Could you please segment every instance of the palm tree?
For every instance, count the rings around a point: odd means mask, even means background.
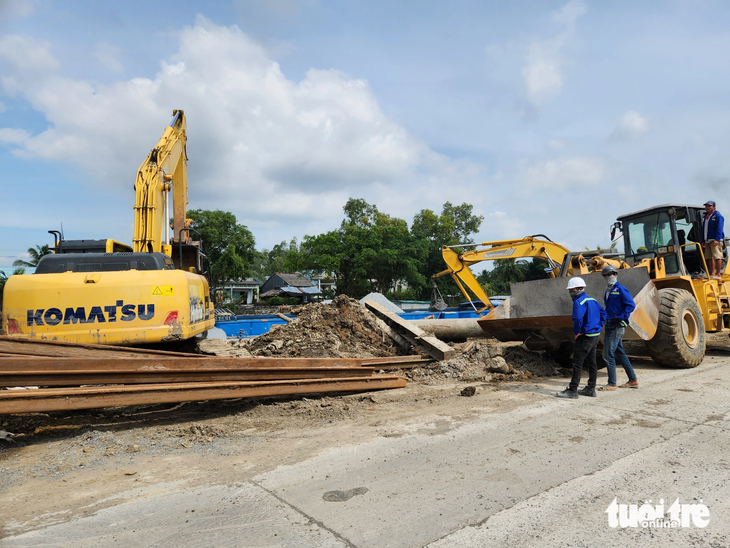
[[[600,251],[613,251],[617,246],[617,242],[613,241],[609,247],[604,247],[600,245],[598,245],[595,249],[595,250]],[[594,250],[587,247],[585,247],[586,252],[587,251],[592,251]]]
[[[36,267],[39,261],[43,256],[52,253],[48,245],[39,246],[37,245],[33,248],[29,248],[28,253],[31,259],[30,261],[25,261],[20,259],[13,262],[13,266],[26,267]]]

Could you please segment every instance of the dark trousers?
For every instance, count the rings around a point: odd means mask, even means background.
[[[585,335],[580,335],[576,340],[572,360],[573,368],[571,381],[569,387],[570,391],[576,391],[579,385],[584,364],[587,362],[589,371],[588,388],[595,388],[597,380],[597,373],[596,350],[599,336],[589,337]]]

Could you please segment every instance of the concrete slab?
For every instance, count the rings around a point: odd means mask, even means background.
[[[255,485],[246,483],[232,486],[215,486],[197,489],[183,489],[176,492],[146,498],[139,496],[135,501],[104,509],[91,516],[62,523],[13,537],[0,540],[1,548],[21,547],[96,548],[103,546],[148,547],[200,547],[205,546],[228,547],[317,547],[342,548],[348,545],[332,533]]]
[[[477,524],[519,502],[568,482],[610,467],[617,461],[690,431],[709,418],[725,417],[730,410],[727,381],[717,381],[719,370],[709,367],[702,371],[658,371],[652,386],[570,401],[547,398],[543,403],[500,415],[483,416],[474,422],[433,435],[417,434],[397,439],[381,439],[362,446],[337,448],[308,461],[274,470],[255,480],[298,509],[320,521],[358,547],[421,546],[469,524]],[[321,497],[326,491],[366,487],[367,493],[343,503],[327,502]],[[691,374],[694,383],[707,386],[704,392],[677,392],[676,387],[684,383],[662,383],[668,377],[680,378]],[[656,411],[663,399],[674,403],[670,413]]]
[[[722,547],[730,545],[730,499],[726,496],[730,462],[726,449],[730,443],[730,431],[712,426],[697,426],[690,431],[618,460],[608,468],[589,475],[582,476],[528,499],[492,516],[479,525],[467,527],[428,545],[428,548],[473,548],[499,546],[537,547],[544,548],[571,546],[600,546],[604,548],[683,546]],[[647,501],[653,506],[663,503],[666,519],[670,517],[668,510],[677,498],[681,504],[695,504],[701,502],[709,508],[709,524],[702,528],[695,526],[669,528],[648,526],[610,527],[606,511],[615,498],[619,504],[643,505]]]
[[[210,485],[196,489],[177,487],[171,492],[151,489],[134,494],[130,501],[99,510],[94,515],[71,520],[59,514],[56,524],[0,541],[0,548],[24,546],[277,546],[419,547],[502,546],[730,546],[730,504],[726,487],[730,481],[730,457],[726,456],[730,437],[730,359],[706,360],[694,370],[638,369],[641,387],[572,400],[559,400],[553,396],[566,382],[556,379],[513,385],[475,402],[470,414],[389,421],[382,437],[324,448],[318,455],[253,476],[252,481],[233,485],[211,475]],[[663,530],[609,527],[605,511],[615,497],[622,504],[642,504],[645,500],[690,503],[703,500],[711,514],[709,527]],[[336,496],[336,490],[352,496]]]

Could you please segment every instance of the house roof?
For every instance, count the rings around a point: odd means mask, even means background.
[[[297,287],[285,286],[280,288],[271,289],[260,295],[260,298],[267,298],[282,295],[300,297],[304,295],[317,295],[321,293],[316,286],[306,287]]]
[[[275,275],[282,279],[288,286],[293,287],[312,287],[314,284],[309,280],[300,274],[298,273],[282,273],[276,272]]]

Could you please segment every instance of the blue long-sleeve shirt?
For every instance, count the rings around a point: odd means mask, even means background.
[[[714,240],[721,241],[724,239],[724,218],[718,211],[714,211],[711,215],[705,217],[703,224],[703,233],[704,241],[709,242]]]
[[[577,298],[573,301],[573,310],[572,314],[573,326],[573,332],[575,335],[582,334],[589,336],[599,336],[602,328],[606,320],[606,312],[597,300],[581,292]]]
[[[636,307],[633,299],[629,291],[618,282],[617,282],[605,291],[604,298],[605,308],[608,320],[617,319],[628,324],[630,315]]]

